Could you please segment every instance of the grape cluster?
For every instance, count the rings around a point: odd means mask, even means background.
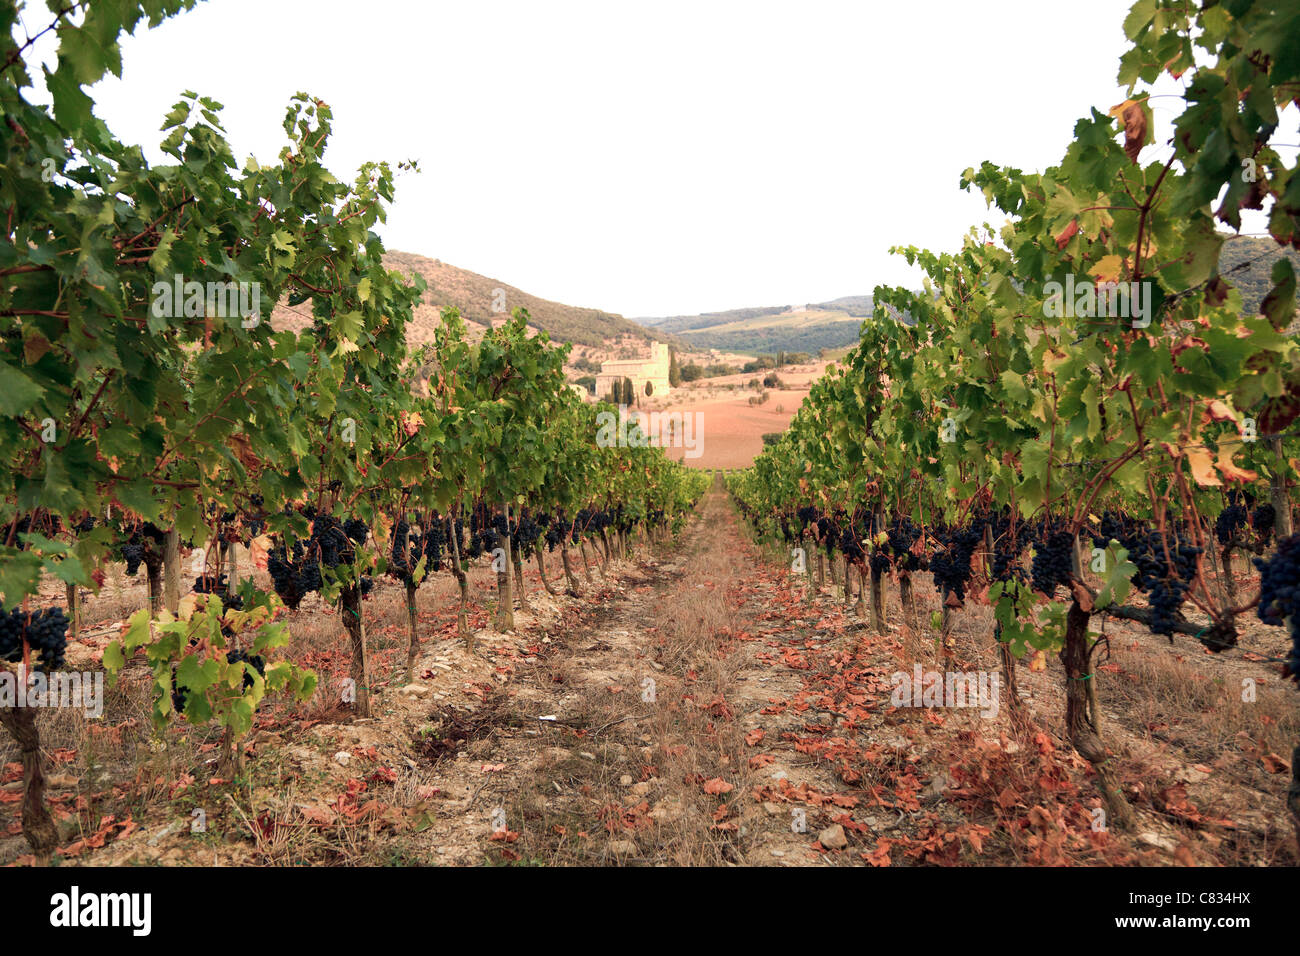
[[[7,612],[0,604],[0,659],[15,663],[22,659],[24,638],[31,649],[39,654],[40,666],[47,671],[62,668],[65,659],[67,631],[69,620],[64,609],[60,607],[52,607],[30,612],[18,608]]]
[[[228,581],[226,576],[204,575],[196,578],[193,589],[196,593],[215,594],[222,600],[223,609],[243,610],[243,599],[238,595],[230,595]]]
[[[290,610],[296,610],[306,595],[321,588],[322,582],[319,562],[316,557],[310,556],[300,540],[293,544],[292,557],[284,546],[269,551],[267,567],[277,594]]]
[[[1173,563],[1172,569],[1166,557],[1165,542],[1159,532],[1153,531],[1131,543],[1130,558],[1139,568],[1134,583],[1147,594],[1152,613],[1151,629],[1153,633],[1166,635],[1172,639],[1181,606],[1197,568],[1197,556],[1203,551],[1179,534],[1169,545],[1168,551]]]
[[[844,527],[841,531],[839,537],[839,548],[847,560],[853,563],[857,563],[862,560],[866,553],[862,544],[862,536],[851,527]],[[879,552],[872,554],[872,565],[875,566],[876,559],[881,556]],[[888,561],[887,555],[884,561],[887,567]]]
[[[126,572],[128,576],[135,576],[142,562],[151,568],[160,566],[162,561],[161,549],[165,533],[151,523],[146,522],[142,525],[135,527],[119,545],[119,554],[126,563]]]
[[[448,541],[449,520],[436,516],[425,516],[419,525],[413,525],[403,518],[395,522],[387,574],[405,583],[410,583],[415,569],[423,556],[426,563],[426,571],[438,571],[443,567],[442,555]]]
[[[534,516],[526,512],[518,521],[512,535],[512,549],[521,554],[526,554],[543,533],[543,529]]]
[[[917,571],[926,569],[927,561],[911,552],[923,531],[908,518],[897,518],[886,528],[889,549],[892,555],[894,566],[901,571]]]
[[[1234,503],[1225,508],[1219,515],[1215,522],[1215,533],[1217,538],[1222,545],[1228,545],[1237,535],[1238,530],[1242,528],[1247,522],[1247,509],[1244,504]]]
[[[560,546],[564,543],[566,536],[565,525],[566,523],[561,514],[547,526],[544,538],[548,551],[553,552],[556,547]]]
[[[1274,506],[1270,503],[1263,503],[1255,508],[1251,517],[1251,523],[1262,542],[1268,542],[1273,536],[1275,531],[1276,513]]]
[[[966,587],[972,574],[971,559],[983,535],[984,521],[977,521],[964,528],[944,528],[936,530],[936,536],[942,546],[929,561],[936,588],[942,594],[950,590],[960,602],[964,600]]]
[[[342,521],[330,515],[320,513],[314,506],[308,505],[300,509],[300,513],[312,520],[308,542],[295,541],[291,556],[285,545],[272,549],[268,555],[268,569],[277,593],[288,608],[296,610],[305,596],[323,586],[322,568],[332,568],[353,561],[356,555],[356,545],[365,541],[368,535],[368,526],[360,519],[350,518]],[[370,578],[362,577],[361,594],[368,595],[374,585]]]
[[[1113,539],[1128,551],[1130,559],[1138,569],[1131,579],[1133,584],[1146,595],[1152,611],[1151,631],[1171,638],[1179,619],[1179,610],[1197,570],[1198,557],[1203,551],[1186,536],[1186,522],[1179,523],[1168,544],[1168,559],[1165,538],[1146,522],[1106,511],[1101,519],[1101,534],[1093,536],[1094,546],[1105,547]]]
[[[1300,684],[1300,535],[1292,535],[1279,541],[1275,553],[1267,560],[1256,558],[1254,563],[1261,573],[1261,587],[1257,615],[1266,625],[1289,627],[1292,644],[1286,663],[1286,674]]]
[[[1049,530],[1045,526],[1034,543],[1034,554],[1031,568],[1032,588],[1041,592],[1052,598],[1058,585],[1068,587],[1072,574],[1071,552],[1073,545],[1073,536],[1066,530]]]

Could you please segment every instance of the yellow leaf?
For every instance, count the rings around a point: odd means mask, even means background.
[[[1198,484],[1209,486],[1220,486],[1222,483],[1215,472],[1213,460],[1207,450],[1198,448],[1187,450],[1188,461],[1195,479]]]
[[[1123,260],[1121,256],[1112,254],[1101,258],[1092,268],[1091,273],[1100,283],[1117,282],[1123,267]]]
[[[181,599],[178,606],[177,616],[180,621],[189,621],[197,607],[199,595],[192,592]]]
[[[1109,112],[1110,116],[1120,118],[1124,126],[1125,137],[1124,152],[1136,164],[1138,155],[1146,140],[1148,121],[1142,105],[1130,98],[1111,108]]]
[[[1239,468],[1232,460],[1233,455],[1242,447],[1242,442],[1225,442],[1220,445],[1218,457],[1216,464],[1223,477],[1229,481],[1252,482],[1256,480],[1258,476],[1256,472],[1252,470]]]

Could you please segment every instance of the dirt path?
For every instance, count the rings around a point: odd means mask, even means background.
[[[938,601],[919,587],[920,609],[915,629],[900,620],[896,589],[888,593],[889,622],[881,635],[829,586],[810,600],[800,581],[749,542],[722,490],[714,489],[691,527],[665,556],[645,561],[568,630],[552,634],[554,651],[513,684],[508,723],[518,727],[482,757],[505,767],[489,788],[510,829],[496,850],[497,859],[552,863],[839,865],[1134,863],[1291,862],[1293,837],[1280,807],[1285,781],[1258,759],[1243,715],[1234,730],[1241,750],[1211,768],[1157,736],[1162,760],[1149,760],[1154,742],[1142,732],[1153,704],[1135,708],[1131,680],[1108,686],[1102,695],[1111,745],[1125,760],[1138,826],[1124,835],[1107,831],[1089,769],[1060,738],[1060,677],[1055,660],[1020,674],[1025,723],[1011,720],[1011,707],[893,707],[894,674],[923,671],[998,675],[985,608],[971,605],[948,650],[932,642],[926,622]],[[1246,662],[1199,658],[1211,676],[1196,676],[1186,657],[1154,642],[1138,653],[1138,632],[1112,629],[1117,647],[1106,675],[1140,673],[1158,703],[1164,684],[1224,686]],[[1210,721],[1231,703],[1197,699],[1167,719],[1195,738],[1194,721]],[[1267,707],[1253,723],[1268,726]]]

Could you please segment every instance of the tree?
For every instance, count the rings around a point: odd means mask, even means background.
[[[682,377],[681,370],[678,363],[675,349],[670,349],[670,357],[668,375],[669,385],[674,388],[679,387],[682,382]]]

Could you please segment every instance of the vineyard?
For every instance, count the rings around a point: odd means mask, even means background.
[[[1292,517],[1300,407],[1300,354],[1293,333],[1296,280],[1290,260],[1278,259],[1257,315],[1244,310],[1233,277],[1251,262],[1220,271],[1220,254],[1240,235],[1242,210],[1268,210],[1268,232],[1279,245],[1300,247],[1300,181],[1270,145],[1282,109],[1300,92],[1295,17],[1265,4],[1182,5],[1136,3],[1123,26],[1132,45],[1118,74],[1131,99],[1080,120],[1061,162],[1037,174],[986,163],[960,177],[1009,219],[1003,229],[974,228],[954,255],[895,249],[926,273],[925,289],[876,288],[877,311],[841,369],[819,382],[785,435],[729,485],[756,532],[793,550],[806,574],[820,580],[829,559],[865,584],[877,630],[884,632],[886,576],[897,583],[902,616],[912,632],[930,627],[916,615],[914,587],[933,587],[941,600],[935,662],[946,671],[957,653],[954,624],[972,604],[992,608],[986,640],[998,650],[1001,682],[1019,725],[1030,732],[1038,719],[1017,694],[1018,666],[1041,671],[1049,654],[1058,658],[1067,739],[1093,774],[1107,830],[1133,827],[1134,805],[1152,797],[1122,780],[1117,755],[1108,748],[1097,693],[1116,650],[1115,621],[1136,622],[1169,641],[1258,662],[1261,683],[1274,673],[1300,682],[1300,564]],[[1169,142],[1155,143],[1149,86],[1164,72],[1182,81],[1184,104]],[[1286,807],[1300,826],[1300,752],[1296,749]],[[1253,699],[1254,679],[1237,686],[1220,678],[1223,701]]]
[[[288,107],[278,165],[237,167],[223,134],[219,103],[188,95],[166,119],[164,149],[176,164],[152,168],[97,121],[82,87],[121,65],[115,41],[145,16],[137,4],[89,3],[79,25],[63,10],[51,24],[59,37],[59,66],[47,79],[53,109],[29,104],[23,48],[7,56],[0,93],[7,243],[0,247],[0,393],[0,431],[7,460],[0,503],[0,652],[38,687],[54,688],[69,644],[80,640],[82,591],[99,592],[114,561],[147,578],[148,604],[131,615],[100,658],[111,680],[143,664],[152,678],[150,722],[158,734],[172,722],[221,728],[219,777],[241,777],[244,740],[269,695],[299,702],[329,694],[359,719],[370,718],[375,681],[367,637],[367,598],[384,576],[402,587],[410,627],[400,678],[410,681],[421,648],[417,612],[421,585],[441,574],[458,582],[458,632],[472,651],[468,571],[489,561],[496,580],[496,629],[514,630],[514,604],[529,612],[522,564],[534,559],[545,584],[544,553],[557,550],[569,592],[578,591],[571,553],[593,547],[602,563],[625,555],[638,539],[674,534],[707,482],[643,443],[598,444],[597,409],[578,400],[561,375],[567,350],[528,333],[523,310],[472,344],[455,309],[445,310],[432,343],[408,351],[405,330],[423,288],[383,268],[374,228],[394,194],[394,171],[386,164],[365,165],[351,186],[337,181],[322,164],[333,119],[327,104],[301,94]],[[0,715],[22,751],[22,834],[39,856],[65,843],[47,808],[36,712],[10,695]],[[348,635],[348,676],[337,686],[319,686],[320,675],[295,661],[292,621],[303,600],[318,592]],[[276,329],[264,318],[279,300],[312,319],[298,334]],[[268,574],[237,577],[241,551],[260,558]],[[41,581],[61,582],[67,602],[45,606]],[[150,4],[150,24],[193,3]],[[0,26],[9,34],[16,10],[0,4]]]
[[[1061,161],[1039,173],[985,163],[959,177],[1007,222],[972,229],[955,253],[894,249],[925,276],[923,289],[877,286],[856,346],[815,384],[790,425],[749,467],[722,474],[688,468],[634,425],[610,438],[611,406],[580,398],[563,375],[568,352],[515,307],[475,335],[452,306],[417,346],[408,334],[425,282],[385,267],[379,231],[413,162],[369,162],[344,183],[324,163],[335,119],[326,101],[300,93],[287,105],[277,162],[237,161],[215,99],[187,92],[162,122],[164,164],[152,165],[95,115],[88,88],[122,69],[120,37],[193,8],[195,0],[94,0],[50,10],[56,67],[15,41],[0,64],[0,201],[7,233],[0,261],[0,722],[5,726],[0,863],[903,865],[1012,864],[1292,864],[1300,858],[1300,539],[1293,522],[1300,463],[1300,361],[1293,263],[1275,255],[1256,312],[1236,285],[1256,262],[1225,254],[1244,237],[1242,211],[1265,215],[1273,251],[1300,247],[1300,181],[1274,139],[1300,100],[1300,15],[1278,3],[1137,1],[1124,23],[1123,103],[1079,120]],[[1170,76],[1183,88],[1171,136],[1157,142],[1152,86]],[[18,5],[0,0],[2,36],[14,37]]]

